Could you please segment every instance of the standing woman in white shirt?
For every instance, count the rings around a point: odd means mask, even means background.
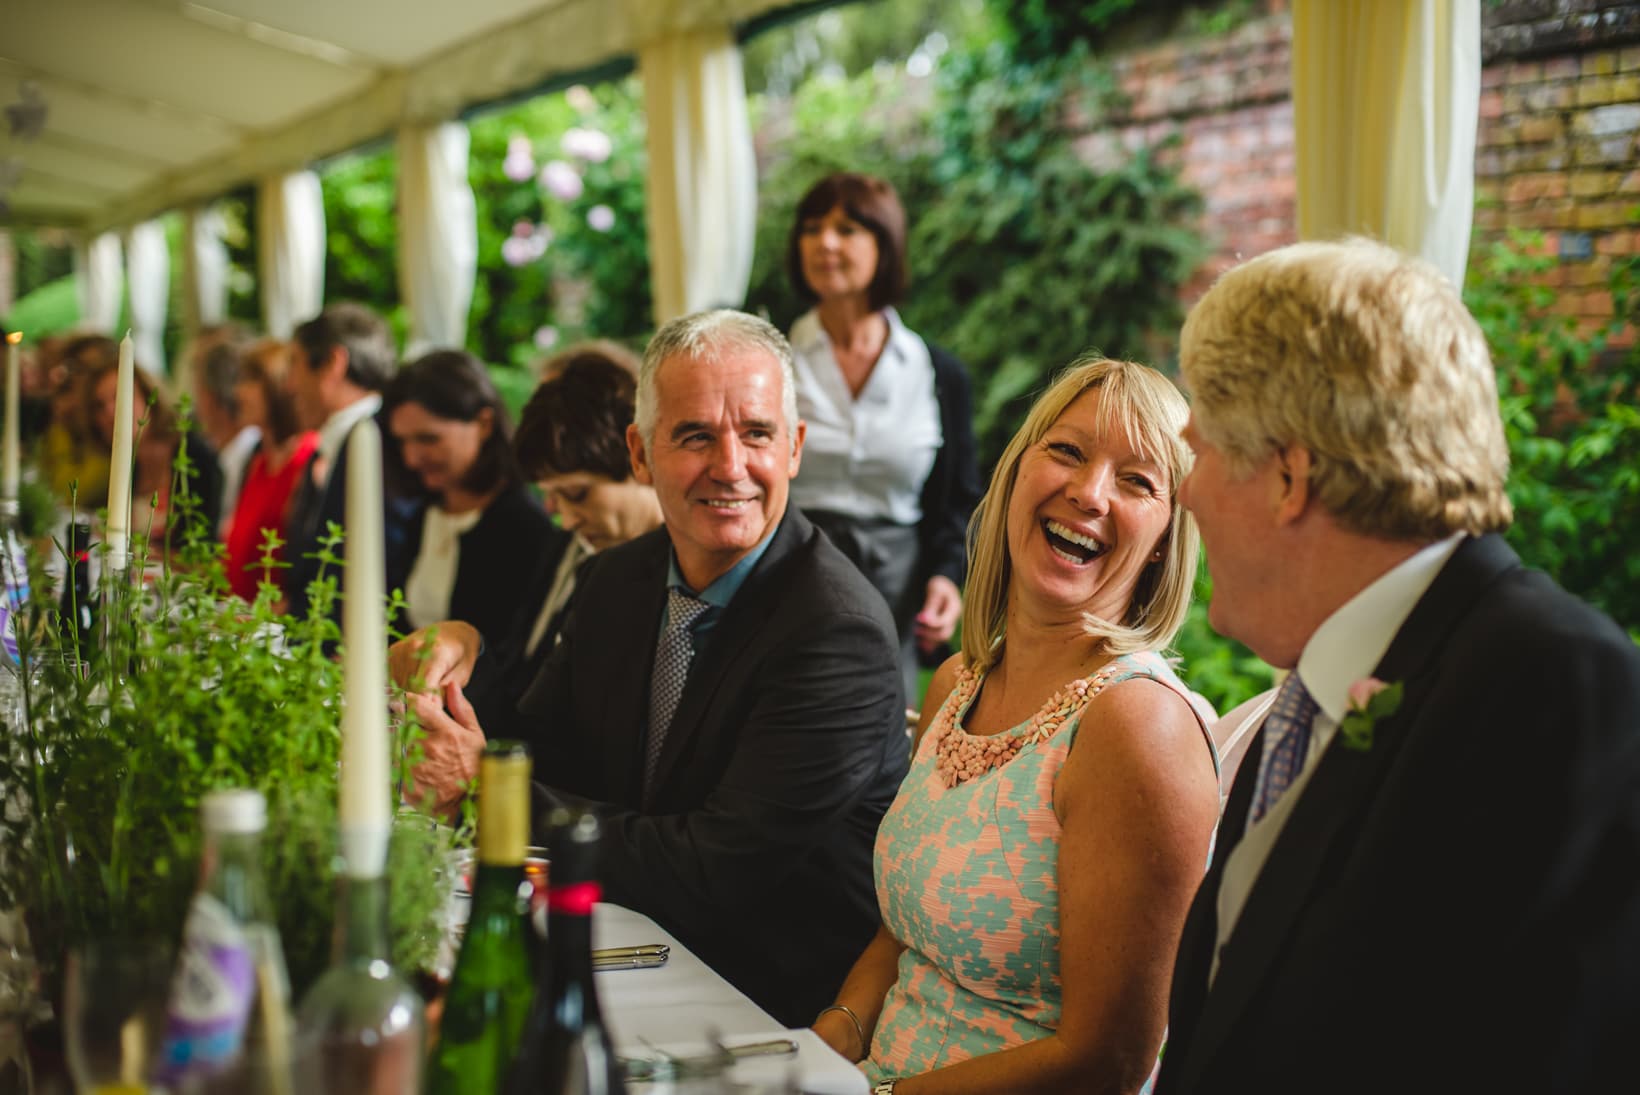
[[[466,351],[443,350],[431,352],[402,369],[389,385],[384,402],[390,431],[401,447],[404,467],[418,482],[427,500],[405,592],[409,624],[416,626],[454,618],[471,622],[483,635],[507,635],[519,606],[519,590],[532,579],[555,534],[548,515],[525,486],[512,446],[510,422],[484,364]]]
[[[906,214],[891,184],[859,173],[837,173],[816,182],[798,205],[788,251],[788,272],[797,293],[815,304],[792,328],[799,414],[807,424],[803,466],[790,496],[860,569],[887,600],[900,633],[907,702],[916,707],[919,655],[931,656],[951,638],[961,613],[968,520],[982,490],[975,462],[969,377],[959,361],[906,328],[893,306],[902,298],[906,283]]]

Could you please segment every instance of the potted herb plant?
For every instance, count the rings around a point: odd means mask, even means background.
[[[50,596],[37,596],[26,605],[18,631],[21,699],[16,711],[1,711],[0,748],[0,908],[23,910],[47,997],[56,997],[66,956],[93,943],[141,948],[172,944],[179,936],[199,866],[198,805],[205,792],[227,786],[260,789],[269,804],[263,866],[274,901],[294,1000],[326,968],[333,910],[341,668],[332,655],[340,636],[330,616],[340,565],[335,534],[323,550],[325,566],[300,616],[280,613],[271,581],[249,605],[230,594],[217,547],[193,514],[194,502],[181,491],[175,496],[185,535],[177,549],[156,548],[158,567],[139,549],[131,565],[143,582],[103,579],[95,639],[85,643]],[[439,943],[439,915],[449,888],[443,872],[455,835],[419,811],[405,808],[396,826],[388,864],[394,961],[407,972],[429,968]],[[31,588],[50,590],[43,557],[30,551]],[[410,727],[396,752],[413,765],[420,755]],[[263,559],[272,574],[271,541]]]

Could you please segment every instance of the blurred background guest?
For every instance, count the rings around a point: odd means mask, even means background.
[[[877,834],[875,872],[883,926],[814,1027],[828,1043],[902,1095],[945,1092],[1137,1091],[1147,1082],[1163,1039],[1170,973],[1184,916],[1206,867],[1220,800],[1208,704],[1186,688],[1161,654],[1185,621],[1197,565],[1199,534],[1176,496],[1190,459],[1179,432],[1187,419],[1186,403],[1168,379],[1141,365],[1093,359],[1071,367],[1041,396],[1003,455],[977,513],[961,651],[939,668],[930,687],[913,765]]]
[[[100,442],[92,423],[90,384],[102,369],[117,367],[118,343],[104,336],[79,336],[55,347],[54,360],[48,366],[48,382],[51,387],[51,420],[39,442],[39,459],[42,476],[58,503],[66,505],[72,493],[80,510],[87,511],[106,505],[112,445]]]
[[[187,370],[194,417],[205,439],[215,452],[222,479],[219,507],[223,522],[219,532],[225,539],[229,524],[233,518],[246,471],[260,438],[259,427],[245,423],[237,402],[241,357],[249,341],[240,328],[220,326],[195,341]]]
[[[420,669],[428,691],[437,691],[448,677],[463,686],[479,717],[492,734],[516,737],[517,703],[550,652],[574,588],[576,569],[589,555],[637,537],[662,525],[662,516],[654,488],[633,479],[625,434],[634,417],[638,357],[617,344],[602,340],[574,345],[547,363],[544,380],[524,408],[514,444],[523,473],[538,483],[567,533],[564,544],[543,554],[543,565],[522,601],[524,608],[514,620],[511,634],[486,647],[479,661],[480,633],[468,622],[452,620],[437,625],[438,644],[422,665],[421,652],[431,629],[424,629],[393,647],[394,678],[406,686]]]
[[[285,373],[288,366],[288,344],[270,337],[241,348],[233,394],[241,433],[252,432],[261,439],[246,470],[234,513],[227,523],[225,566],[233,592],[252,601],[264,576],[261,569],[264,543],[269,532],[288,542],[288,512],[297,487],[319,445],[316,431],[300,429],[293,399],[285,387]],[[283,561],[286,553],[283,546],[272,552],[273,561]],[[206,356],[205,368],[210,371],[215,350]],[[277,585],[279,575],[270,576]]]
[[[554,535],[549,516],[526,488],[512,448],[510,424],[499,395],[482,362],[463,350],[442,350],[429,353],[403,368],[389,385],[383,402],[390,430],[400,445],[404,467],[427,502],[409,554],[413,560],[404,588],[411,627],[454,618],[468,622],[494,642],[502,641],[518,608],[520,583],[534,572]]]
[[[165,543],[176,543],[184,531],[175,503],[174,487],[179,483],[175,471],[179,451],[187,454],[186,486],[206,535],[214,538],[220,518],[221,479],[213,451],[195,429],[181,429],[174,411],[151,376],[139,366],[133,373],[134,464],[132,476],[130,532],[147,537],[151,547]],[[111,453],[115,421],[118,360],[101,365],[92,373],[88,385],[93,444]]]
[[[902,668],[909,703],[916,706],[919,657],[932,655],[950,639],[960,616],[967,522],[981,489],[974,453],[969,379],[961,363],[905,327],[893,306],[902,298],[907,280],[905,211],[890,183],[868,175],[841,172],[819,180],[799,202],[788,248],[788,274],[799,296],[816,303],[792,328],[789,339],[796,354],[799,415],[808,424],[803,465],[791,496],[887,599],[902,641]]]
[[[283,583],[285,598],[292,611],[306,614],[312,583],[320,572],[320,545],[332,523],[346,528],[346,469],[351,431],[364,418],[373,418],[382,435],[382,458],[387,487],[383,497],[383,559],[388,590],[402,588],[408,570],[413,534],[420,516],[418,500],[400,494],[404,477],[398,448],[382,413],[381,391],[397,371],[398,361],[392,334],[385,321],[369,308],[351,301],[329,304],[319,315],[297,326],[291,341],[286,386],[294,401],[300,427],[319,431],[319,446],[299,485],[288,515],[289,545]],[[340,599],[331,602],[330,616],[340,622]]]

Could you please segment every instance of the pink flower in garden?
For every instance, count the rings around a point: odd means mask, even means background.
[[[531,238],[511,235],[501,245],[501,257],[506,264],[513,267],[523,266],[537,258]]]
[[[543,325],[534,332],[533,341],[537,349],[543,351],[549,351],[557,345],[560,339],[559,333],[556,328],[549,325]]]
[[[590,90],[584,85],[576,84],[566,90],[565,95],[566,100],[573,109],[582,114],[588,114],[596,108],[596,102]]]
[[[1388,686],[1385,682],[1374,677],[1368,677],[1356,681],[1349,686],[1348,693],[1350,708],[1365,711],[1373,696],[1384,690]]]
[[[595,129],[575,127],[567,131],[561,140],[560,146],[563,153],[570,156],[580,158],[592,163],[601,163],[609,159],[612,152],[612,141],[605,133]]]
[[[525,182],[536,172],[530,139],[520,135],[514,135],[509,139],[507,154],[503,164],[503,173],[514,182]]]
[[[614,226],[616,218],[613,209],[606,205],[600,204],[593,207],[588,211],[586,219],[588,226],[599,232],[607,232]]]
[[[539,182],[553,197],[561,201],[570,202],[579,198],[584,190],[584,183],[578,171],[570,164],[562,160],[552,160],[545,164],[540,171]]]
[[[535,227],[533,223],[525,219],[518,219],[515,223],[512,229],[512,236],[522,238],[529,238],[535,234]]]

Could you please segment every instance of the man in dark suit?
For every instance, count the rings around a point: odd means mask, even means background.
[[[645,356],[628,444],[635,477],[656,489],[665,527],[599,553],[584,564],[560,642],[521,705],[534,722],[535,771],[546,801],[589,803],[603,820],[601,875],[606,899],[647,914],[784,1024],[806,1025],[829,1000],[878,925],[871,864],[875,831],[908,766],[895,630],[881,597],[787,499],[789,481],[798,472],[804,429],[796,414],[790,348],[774,327],[742,313],[716,310],[673,321],[656,334]],[[481,734],[458,688],[449,684],[443,697],[454,720],[425,698],[417,709],[432,735]]]
[[[1288,246],[1230,271],[1194,308],[1183,330],[1180,366],[1194,405],[1186,435],[1198,459],[1180,494],[1199,522],[1214,583],[1210,621],[1288,674],[1235,779],[1210,870],[1182,932],[1159,1092],[1587,1091],[1633,1069],[1631,1045],[1640,1011],[1640,653],[1610,620],[1524,566],[1498,534],[1512,515],[1503,487],[1508,458],[1486,342],[1454,289],[1432,267],[1365,240]]]
[[[387,589],[402,587],[411,561],[408,547],[418,507],[402,491],[404,479],[396,444],[381,417],[381,391],[397,369],[397,359],[391,332],[381,317],[362,305],[344,302],[332,305],[295,329],[286,381],[303,428],[319,431],[320,444],[293,499],[288,524],[287,568],[282,589],[293,613],[306,612],[309,584],[321,573],[316,554],[330,523],[345,524],[347,443],[351,429],[366,418],[375,418],[383,436],[384,486],[384,537]],[[339,620],[339,601],[332,612]],[[333,566],[327,573],[339,578]]]

